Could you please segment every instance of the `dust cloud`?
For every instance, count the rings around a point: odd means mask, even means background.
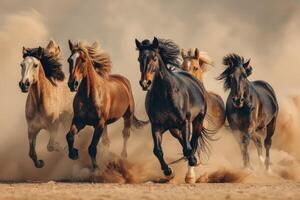
[[[89,170],[90,162],[87,151],[92,131],[89,127],[76,138],[80,153],[80,159],[72,162],[65,152],[51,153],[46,151],[48,136],[44,131],[37,138],[37,153],[47,163],[43,169],[35,169],[28,155],[27,127],[24,112],[26,96],[20,92],[17,84],[20,78],[21,46],[30,47],[45,46],[52,37],[62,47],[64,71],[68,73],[66,60],[70,54],[67,45],[68,38],[73,41],[86,40],[90,42],[99,41],[104,49],[110,53],[113,63],[113,73],[118,73],[128,77],[131,82],[136,103],[136,113],[142,120],[147,118],[144,108],[144,94],[138,84],[139,73],[134,40],[157,37],[172,39],[183,48],[197,48],[207,52],[213,59],[215,64],[205,76],[205,88],[220,94],[225,101],[227,94],[223,92],[222,84],[214,79],[222,71],[221,60],[224,55],[235,52],[249,58],[254,69],[251,80],[262,79],[268,81],[275,89],[279,102],[280,110],[276,132],[273,138],[271,157],[273,171],[271,175],[265,172],[263,167],[259,162],[253,145],[251,145],[251,161],[254,171],[243,171],[242,166],[242,159],[238,145],[230,132],[225,128],[219,131],[217,136],[219,140],[212,142],[212,151],[210,159],[197,168],[198,182],[260,182],[294,180],[299,180],[300,166],[299,162],[300,154],[299,145],[300,97],[299,84],[300,70],[298,66],[300,59],[299,55],[300,49],[300,2],[292,0],[283,1],[277,0],[242,2],[233,0],[222,2],[189,1],[183,5],[182,1],[149,1],[90,1],[86,4],[78,0],[65,0],[57,2],[29,0],[25,2],[14,0],[1,2],[0,15],[0,50],[1,70],[0,87],[2,94],[0,100],[0,121],[1,127],[0,142],[0,181],[46,181],[50,180],[73,181],[88,181],[134,183],[151,181],[162,176],[158,161],[152,153],[152,140],[149,127],[132,132],[128,147],[129,159],[125,161],[119,158],[122,144],[122,121],[110,126],[108,131],[112,142],[109,150],[101,145],[98,156],[101,171],[93,173]],[[166,133],[163,143],[166,160],[169,162],[181,157],[181,148],[175,139]],[[173,183],[182,183],[186,172],[186,162],[171,165],[176,175]],[[59,142],[66,147],[65,135],[67,130],[61,129],[59,135]]]

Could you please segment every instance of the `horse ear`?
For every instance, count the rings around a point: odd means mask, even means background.
[[[73,50],[74,46],[72,42],[70,41],[72,40],[68,40],[69,48],[71,51]]]
[[[23,55],[27,53],[27,49],[23,46],[22,51]]]
[[[37,57],[40,58],[42,57],[43,52],[43,48],[39,46],[37,53]]]
[[[57,56],[61,53],[61,51],[59,46],[52,38],[46,48],[48,51],[49,52],[54,55]]]
[[[155,36],[152,42],[152,46],[154,49],[158,49],[159,46],[159,42],[157,38]]]
[[[181,50],[181,54],[182,58],[185,58],[186,56],[185,50],[182,48]]]
[[[248,61],[243,64],[243,66],[246,72],[247,76],[250,76],[252,72],[252,66],[250,65],[250,61],[251,59],[248,60]]]
[[[141,48],[141,43],[136,39],[135,38],[136,47],[139,51]]]
[[[198,48],[196,48],[195,51],[195,58],[198,59],[199,59],[199,55],[200,56]]]

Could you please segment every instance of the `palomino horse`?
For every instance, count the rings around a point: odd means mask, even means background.
[[[246,78],[252,74],[252,67],[249,65],[250,61],[245,62],[243,57],[236,54],[231,54],[223,58],[223,64],[227,67],[223,73],[217,78],[220,80],[224,80],[224,86],[225,90],[230,89],[230,93],[227,99],[226,108],[226,114],[231,130],[240,132],[240,143],[245,167],[251,168],[248,151],[248,146],[251,138],[257,147],[258,155],[261,161],[264,161],[262,154],[261,134],[265,132],[267,133],[264,141],[266,152],[265,166],[268,171],[270,168],[270,154],[269,152],[271,147],[272,137],[274,133],[278,111],[278,105],[274,91],[268,83],[264,81],[250,81]]]
[[[196,48],[194,52],[190,49],[186,54],[183,48],[181,52],[181,53],[183,61],[182,65],[182,69],[189,72],[193,75],[198,78],[199,81],[203,82],[203,75],[207,70],[207,65],[212,65],[213,63],[209,56],[204,52],[198,52],[200,51]],[[225,114],[225,106],[223,101],[221,97],[218,95],[212,92],[208,92],[207,95],[207,113],[205,118],[205,122],[207,120],[211,126],[213,124],[213,128],[210,127],[209,129],[217,130],[219,129],[224,125],[226,117]],[[207,129],[206,124],[204,124],[204,125]]]
[[[206,150],[208,143],[209,136],[203,126],[203,122],[206,112],[205,90],[201,82],[188,73],[180,69],[180,51],[177,45],[170,40],[166,40],[154,38],[152,42],[145,40],[141,43],[137,40],[135,41],[139,55],[138,60],[140,64],[141,77],[140,84],[143,90],[148,91],[146,97],[146,110],[150,120],[152,128],[152,134],[154,146],[153,152],[158,159],[164,174],[168,180],[174,177],[172,170],[165,161],[161,144],[162,140],[162,136],[165,131],[169,130],[173,136],[177,138],[183,147],[183,154],[188,160],[188,171],[185,179],[187,183],[195,182],[195,175],[194,168],[197,164],[197,160],[195,154],[197,147],[201,149]],[[189,138],[192,131],[192,137],[190,142]],[[172,70],[172,65],[177,70]]]
[[[47,147],[48,151],[62,151],[62,149],[57,142],[54,141],[57,134],[59,123],[65,123],[71,120],[71,115],[72,111],[71,106],[71,100],[73,97],[68,90],[66,82],[62,80],[66,77],[61,69],[61,63],[59,62],[60,52],[59,46],[52,40],[51,40],[46,49],[40,47],[36,48],[23,48],[23,60],[21,64],[21,72],[22,78],[19,85],[23,93],[29,92],[27,98],[25,111],[28,128],[28,136],[30,147],[29,155],[34,163],[35,167],[40,168],[44,166],[44,161],[38,159],[35,148],[36,144],[36,138],[40,130],[44,129],[50,132],[50,138]]]
[[[69,157],[75,161],[78,157],[78,150],[74,146],[74,136],[87,125],[94,126],[94,132],[92,141],[88,149],[92,164],[93,169],[97,168],[96,158],[97,150],[97,145],[104,129],[106,129],[107,125],[112,123],[123,117],[124,121],[123,138],[124,140],[122,154],[121,152],[122,157],[127,157],[127,141],[130,135],[130,129],[133,124],[137,129],[142,127],[148,122],[144,122],[137,119],[134,114],[135,107],[134,100],[129,80],[120,75],[113,75],[109,74],[111,67],[111,62],[108,54],[101,52],[98,44],[96,43],[90,46],[80,42],[74,45],[69,39],[69,47],[72,55],[68,58],[70,74],[68,84],[71,91],[77,91],[73,103],[74,116],[72,122],[70,130],[66,136],[69,149]]]

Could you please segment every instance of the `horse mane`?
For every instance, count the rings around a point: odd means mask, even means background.
[[[100,46],[98,42],[95,42],[91,45],[90,45],[85,42],[78,42],[78,43],[74,45],[74,49],[72,50],[80,50],[84,52],[89,58],[91,60],[96,71],[100,76],[105,76],[107,75],[111,72],[112,64],[109,54],[103,51]]]
[[[171,40],[158,38],[158,47],[159,53],[165,65],[169,65],[173,66],[177,68],[181,68],[181,64],[180,49],[178,45]],[[144,40],[143,40],[141,44],[141,49],[143,49],[154,50],[151,43],[148,39]]]
[[[217,80],[224,80],[224,87],[225,91],[229,89],[230,89],[230,75],[234,72],[235,68],[239,67],[244,65],[244,61],[245,61],[244,57],[238,55],[238,54],[233,53],[228,55],[223,58],[223,64],[228,67],[217,77]],[[251,74],[252,68],[253,67],[249,66],[249,69],[245,69],[248,76]]]
[[[65,77],[65,75],[63,71],[62,70],[62,65],[60,62],[60,55],[55,55],[49,52],[44,48],[42,48],[42,53],[40,57],[38,56],[38,52],[39,48],[28,48],[27,47],[26,52],[23,56],[23,57],[30,56],[37,58],[41,62],[43,69],[45,73],[46,78],[50,80],[52,83],[52,79],[60,81],[63,81]]]

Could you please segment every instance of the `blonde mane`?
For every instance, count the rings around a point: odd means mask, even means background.
[[[199,63],[201,68],[203,72],[207,72],[209,69],[208,65],[209,66],[213,66],[214,64],[214,63],[208,54],[204,51],[199,51]],[[188,49],[186,55],[184,55],[184,57],[193,58],[191,59],[196,59],[195,56],[195,49]],[[182,51],[184,51],[183,49]]]
[[[88,57],[91,61],[96,71],[100,76],[104,76],[108,75],[111,71],[112,65],[111,60],[109,54],[103,51],[100,46],[98,42],[95,42],[91,45],[90,45],[85,42],[78,42],[78,43],[74,45],[74,49],[72,50],[80,50],[84,52]]]

